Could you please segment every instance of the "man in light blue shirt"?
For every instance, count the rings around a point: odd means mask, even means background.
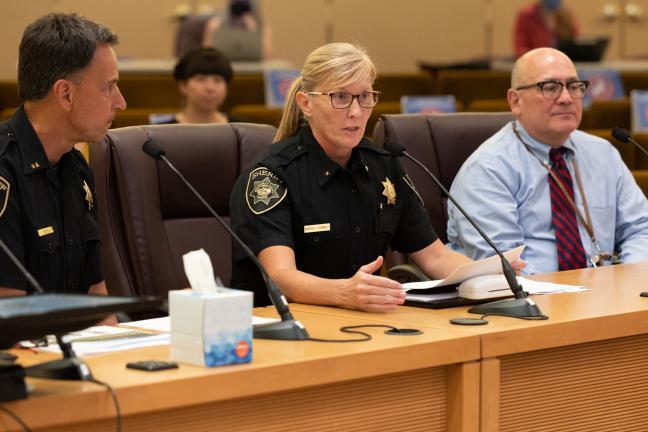
[[[465,162],[453,182],[451,192],[502,251],[524,244],[528,245],[522,257],[527,263],[522,274],[545,273],[559,270],[559,259],[563,256],[556,238],[561,236],[552,212],[556,191],[550,180],[549,169],[557,173],[549,151],[557,148],[565,160],[568,189],[573,189],[573,200],[578,210],[566,204],[574,218],[574,231],[578,231],[582,245],[579,254],[584,265],[593,266],[592,261],[602,264],[615,251],[623,263],[648,261],[648,202],[615,148],[608,141],[577,130],[582,116],[582,98],[588,83],[579,80],[573,62],[562,53],[550,48],[541,48],[526,53],[515,64],[507,99],[516,118],[481,145]],[[493,254],[492,250],[454,206],[449,203],[448,241],[450,247],[476,260]]]

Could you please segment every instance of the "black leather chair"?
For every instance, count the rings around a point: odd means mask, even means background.
[[[449,189],[456,174],[463,163],[478,146],[514,118],[510,112],[494,113],[484,113],[466,112],[464,113],[420,115],[414,114],[383,115],[377,124],[374,133],[374,143],[382,148],[386,139],[394,140],[404,146],[410,154],[419,160]],[[439,237],[445,244],[447,240],[446,229],[448,219],[447,214],[447,199],[432,180],[418,167],[408,160],[402,159],[403,166],[414,183],[424,202],[432,225]],[[406,262],[405,258],[397,254],[388,254],[388,266],[398,265]]]
[[[276,130],[272,126],[234,123],[210,125],[164,125],[133,127],[110,130],[103,142],[90,145],[90,162],[95,178],[103,243],[104,269],[109,293],[124,295],[166,295],[167,291],[188,286],[182,263],[182,255],[191,250],[202,248],[210,255],[215,272],[226,285],[231,277],[231,238],[198,200],[163,162],[153,160],[142,151],[142,145],[150,138],[165,150],[167,157],[187,178],[223,218],[228,220],[230,192],[241,170],[251,163],[260,150],[271,143]]]

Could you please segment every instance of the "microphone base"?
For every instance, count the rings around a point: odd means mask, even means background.
[[[0,402],[6,402],[15,400],[26,399],[28,396],[24,378],[25,376],[23,367],[16,364],[0,364]]]
[[[285,320],[277,322],[256,326],[253,329],[253,338],[260,339],[289,340],[308,340],[310,337],[306,329],[299,321],[293,320]]]
[[[524,319],[543,320],[548,319],[548,316],[544,315],[536,304],[530,299],[525,297],[523,298],[519,298],[497,301],[478,305],[468,309],[468,312],[483,315],[493,315],[511,317]]]
[[[74,380],[85,381],[93,378],[89,368],[84,362],[77,357],[68,357],[61,359],[38,364],[25,368],[25,375],[31,377],[65,380]]]

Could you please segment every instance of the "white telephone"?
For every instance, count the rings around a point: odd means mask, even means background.
[[[458,295],[463,298],[475,300],[494,298],[512,297],[513,295],[503,274],[490,274],[471,278],[464,281],[458,286]]]

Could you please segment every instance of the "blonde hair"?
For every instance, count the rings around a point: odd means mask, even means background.
[[[302,113],[296,101],[296,94],[301,91],[306,92],[314,91],[320,85],[326,85],[332,87],[343,87],[348,84],[368,80],[373,84],[376,76],[376,67],[364,48],[350,43],[332,43],[321,46],[310,53],[306,59],[300,76],[294,81],[288,92],[280,124],[274,139],[274,143],[294,134],[298,129]]]

